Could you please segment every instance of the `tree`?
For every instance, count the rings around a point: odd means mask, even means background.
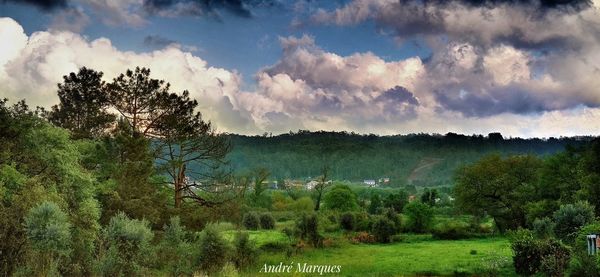
[[[358,209],[357,195],[346,185],[336,185],[325,194],[324,199],[324,207],[328,209],[340,211],[353,211]]]
[[[541,163],[539,159],[531,155],[517,156],[511,156],[504,159],[495,153],[485,157],[473,164],[459,169],[456,174],[456,184],[454,189],[457,205],[462,211],[481,216],[487,213],[492,217],[500,232],[515,228],[526,225],[526,206],[535,190],[535,185],[539,180],[539,170]]]
[[[96,138],[105,134],[106,130],[115,121],[115,116],[108,111],[109,105],[109,99],[106,90],[106,84],[102,79],[103,73],[82,66],[77,73],[71,72],[69,75],[63,76],[64,82],[58,85],[58,95],[60,102],[58,105],[54,105],[48,116],[49,121],[58,126],[70,130],[71,134],[74,139],[87,138],[87,139]]]
[[[330,183],[328,181],[328,176],[330,169],[328,166],[323,166],[321,170],[321,175],[318,179],[318,184],[314,187],[317,196],[316,199],[315,207],[315,211],[318,211],[320,208],[322,198],[325,188],[329,186]]]
[[[382,203],[379,194],[373,193],[372,192],[370,199],[369,207],[368,208],[368,212],[371,214],[379,214],[382,207]]]
[[[226,263],[231,249],[227,242],[213,225],[208,225],[202,232],[199,247],[200,269],[209,274],[219,271]]]
[[[405,190],[400,190],[398,193],[388,194],[384,201],[384,207],[393,209],[397,212],[400,213],[408,202],[408,195]]]
[[[69,257],[70,251],[70,241],[71,237],[70,230],[71,225],[69,224],[67,215],[54,203],[50,202],[44,202],[30,210],[25,220],[28,240],[35,253],[35,257],[30,263],[35,274],[40,276],[59,275],[58,269],[61,258]]]
[[[408,228],[417,233],[422,233],[428,231],[431,225],[433,218],[433,212],[431,208],[427,205],[417,201],[414,201],[405,206],[403,213],[408,217]]]
[[[378,216],[374,223],[372,228],[372,232],[377,242],[383,243],[387,243],[391,242],[391,238],[396,232],[394,223],[387,218],[382,216]]]
[[[589,204],[590,203],[580,201],[572,204],[561,205],[559,210],[556,211],[553,216],[555,222],[554,231],[557,237],[566,241],[573,241],[577,235],[580,228],[594,221],[594,207]]]
[[[436,204],[436,200],[438,197],[438,191],[435,189],[430,189],[426,188],[421,196],[421,202],[422,202],[429,205],[429,206],[433,206]]]

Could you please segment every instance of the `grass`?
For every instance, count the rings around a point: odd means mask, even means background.
[[[380,244],[368,245],[364,244],[354,245],[346,245],[336,248],[310,249],[299,255],[295,255],[289,258],[283,253],[263,253],[255,268],[247,271],[243,276],[275,276],[266,274],[257,273],[265,263],[275,265],[280,263],[289,264],[306,263],[316,265],[341,265],[341,271],[340,276],[416,276],[481,275],[482,270],[490,266],[498,267],[498,276],[510,276],[515,274],[512,268],[511,253],[507,239],[503,238],[492,238],[450,241],[433,240],[425,237],[416,237],[403,242],[386,245]],[[270,232],[266,237],[261,235],[261,239],[272,239]],[[307,276],[307,274],[286,274],[290,276]]]
[[[289,239],[285,234],[280,231],[274,230],[242,230],[249,234],[249,239],[255,242],[258,247],[262,246],[268,243],[289,243]],[[222,233],[224,238],[231,242],[233,241],[237,230],[230,230]]]

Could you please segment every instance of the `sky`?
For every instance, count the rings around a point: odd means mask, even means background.
[[[0,0],[0,97],[14,101],[25,99],[32,106],[49,107],[58,103],[56,89],[63,76],[84,66],[103,72],[107,83],[119,74],[137,66],[150,68],[152,77],[169,81],[173,93],[188,90],[199,103],[199,111],[222,132],[247,134],[282,133],[300,130],[323,130],[381,134],[438,133],[486,134],[495,131],[511,137],[551,137],[600,134],[600,0],[289,0]]]

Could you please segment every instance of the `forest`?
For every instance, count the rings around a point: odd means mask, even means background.
[[[393,276],[600,276],[600,259],[587,248],[587,235],[600,234],[600,139],[591,137],[535,139],[504,138],[498,133],[470,136],[456,134],[383,136],[301,131],[284,135],[248,137],[221,133],[197,111],[198,103],[185,92],[171,92],[168,82],[151,78],[150,68],[135,68],[117,76],[107,83],[102,73],[86,67],[66,75],[57,88],[59,103],[49,109],[29,107],[25,101],[0,100],[0,276],[269,276],[280,264],[292,265],[290,275]],[[441,159],[426,175],[409,185],[410,173],[424,158]],[[285,178],[311,178],[315,187],[269,187],[270,182]],[[363,178],[382,176],[403,180],[389,186],[367,187],[361,183]]]

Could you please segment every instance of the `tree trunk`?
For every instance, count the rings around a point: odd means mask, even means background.
[[[184,163],[180,168],[176,179],[174,183],[174,188],[175,192],[174,194],[175,208],[180,208],[182,199],[182,191],[185,184],[185,174],[186,166]]]

